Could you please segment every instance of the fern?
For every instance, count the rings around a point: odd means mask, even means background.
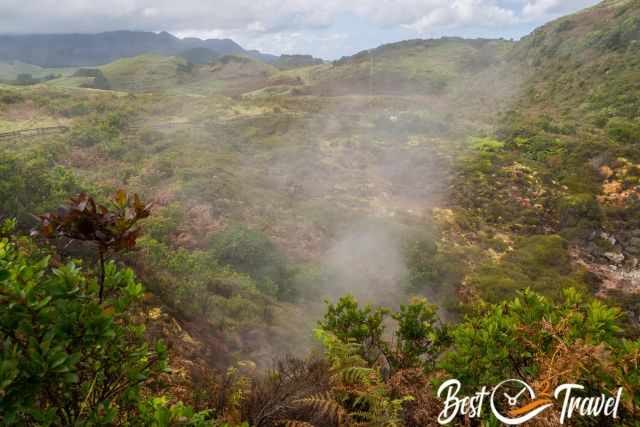
[[[370,366],[359,354],[360,346],[350,342],[345,343],[329,332],[320,329],[315,333],[322,342],[325,348],[327,358],[331,364],[333,387],[331,393],[315,395],[297,401],[324,417],[331,416],[332,420],[337,420],[339,425],[371,427],[393,427],[402,425],[402,412],[404,403],[413,399],[410,395],[399,399],[390,399],[389,391],[378,370]]]
[[[296,420],[283,420],[278,423],[278,425],[285,427],[315,427],[314,425],[308,422]]]
[[[323,417],[327,417],[335,421],[340,425],[343,425],[346,415],[347,415],[345,409],[340,404],[335,401],[329,393],[321,393],[297,400],[293,403],[295,403],[308,408],[312,410],[319,415]]]
[[[340,373],[343,381],[348,384],[369,385],[371,382],[371,377],[375,376],[376,372],[373,369],[359,366],[353,366],[342,369]]]

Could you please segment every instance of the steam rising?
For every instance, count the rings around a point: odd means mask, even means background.
[[[233,336],[232,352],[265,365],[286,353],[304,354],[312,344],[312,330],[325,311],[325,300],[333,302],[345,294],[353,294],[360,303],[396,307],[408,299],[407,240],[425,237],[433,227],[432,208],[446,208],[455,162],[470,136],[491,134],[497,113],[517,90],[516,76],[504,57],[510,42],[450,39],[404,42],[372,50],[335,63],[279,72],[247,60],[236,62],[243,75],[229,71],[234,61],[196,69],[194,81],[172,89],[178,95],[157,106],[157,114],[147,125],[164,133],[167,140],[156,161],[162,167],[170,158],[169,183],[156,192],[170,203],[177,201],[187,212],[178,246],[205,248],[227,225],[240,223],[267,236],[284,253],[295,271],[295,286],[300,298],[296,302],[277,301],[269,306],[269,320],[248,319],[249,328],[223,332]],[[426,282],[412,291],[435,297],[441,295]]]
[[[353,225],[344,235],[326,254],[323,262],[335,282],[328,291],[333,300],[345,294],[351,294],[364,303],[385,305],[389,306],[394,305],[402,299],[403,292],[400,284],[408,272],[402,249],[402,243],[398,235],[389,228],[377,224],[373,221],[364,221]]]

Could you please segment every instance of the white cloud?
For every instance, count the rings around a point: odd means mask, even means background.
[[[155,8],[144,8],[142,12],[144,16],[148,17],[152,17],[157,15],[158,14],[158,10]]]
[[[247,25],[247,30],[253,32],[265,32],[266,28],[262,22],[258,21],[255,21]]]
[[[522,10],[522,16],[526,19],[537,19],[560,15],[592,5],[596,2],[588,0],[575,0],[571,1],[563,0],[528,0]]]
[[[517,18],[514,11],[498,6],[495,2],[484,0],[455,0],[433,8],[424,12],[421,17],[414,22],[404,25],[408,28],[412,28],[419,33],[426,33],[438,28],[453,28],[470,25],[481,27],[490,27],[498,25],[509,25],[518,22]]]
[[[485,29],[493,34],[523,25],[532,27],[554,17],[596,3],[598,0],[179,0],[22,0],[0,0],[0,33],[95,32],[125,29],[156,31],[165,30],[181,36],[228,37],[252,47],[264,47],[270,52],[290,51],[320,43],[333,43],[337,46],[348,46],[349,40],[360,46],[364,32],[380,34],[385,31],[409,37],[445,34],[470,33],[469,29]],[[334,33],[348,33],[347,37],[337,41],[321,40]],[[355,21],[353,26],[344,23],[345,19]],[[313,51],[326,50],[324,46],[316,47]],[[294,37],[292,33],[301,33],[303,37]]]
[[[86,31],[91,29],[98,31],[127,28],[155,30],[183,31],[187,29],[207,31],[212,29],[225,30],[247,29],[260,32],[329,27],[340,14],[352,14],[369,20],[373,25],[386,26],[403,25],[422,30],[434,26],[452,28],[463,25],[491,26],[515,23],[519,17],[533,18],[594,3],[594,0],[513,0],[509,1],[489,0],[250,0],[181,0],[112,0],[108,2],[101,0],[1,0],[0,5],[0,32]]]

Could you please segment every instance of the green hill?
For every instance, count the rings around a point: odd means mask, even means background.
[[[158,91],[164,90],[181,83],[181,82],[190,77],[191,68],[185,59],[177,57],[168,57],[152,54],[147,54],[129,58],[121,59],[107,65],[100,67],[104,75],[111,85],[113,89],[118,90],[137,92]]]
[[[636,118],[639,113],[637,98],[638,92],[637,75],[640,58],[640,2],[630,0],[620,1],[607,1],[579,13],[562,18],[538,29],[518,43],[511,56],[512,60],[530,67],[532,76],[531,85],[536,92],[528,105],[539,104],[556,109],[555,113],[559,115],[558,119],[569,118],[581,123],[587,121],[597,124],[619,114]]]
[[[180,94],[202,95],[219,93],[228,94],[242,93],[264,87],[269,85],[268,79],[278,71],[276,67],[248,57],[228,55],[220,57],[209,57],[205,64],[197,64],[182,57],[169,57],[152,54],[147,54],[129,58],[121,59],[98,68],[107,82],[98,88],[107,87],[115,91],[136,92],[158,92]],[[80,75],[76,73],[50,81],[49,85],[57,87],[95,87],[94,78]],[[202,52],[191,52],[205,62]]]
[[[625,271],[637,271],[640,242],[635,236],[640,234],[640,98],[640,2],[636,1],[606,1],[596,6],[547,24],[516,44],[508,56],[511,69],[525,77],[518,95],[499,120],[496,145],[483,147],[480,154],[466,166],[455,195],[468,214],[516,235],[559,235],[570,244],[574,265],[579,265],[591,275],[587,281],[592,288],[608,295],[635,295],[638,283],[627,278]],[[485,290],[487,295],[497,292],[499,288],[518,287],[517,283],[508,284],[507,278],[515,275],[506,262],[490,266],[493,273],[476,278],[475,283],[495,284]]]
[[[324,62],[322,59],[316,58],[310,55],[282,55],[270,63],[279,69],[284,70],[322,64]]]
[[[147,55],[118,60],[99,69],[112,91],[85,88],[101,74],[86,69],[39,86],[0,86],[0,214],[18,218],[18,227],[30,229],[33,214],[55,209],[65,198],[84,189],[102,201],[122,187],[153,203],[135,251],[115,259],[131,266],[150,292],[131,282],[133,275],[108,263],[106,303],[82,304],[97,297],[95,254],[61,239],[58,254],[30,271],[28,255],[42,257],[36,242],[9,237],[11,224],[0,226],[1,271],[0,284],[11,283],[5,327],[12,332],[16,318],[23,319],[20,335],[2,337],[24,345],[26,337],[45,354],[53,349],[45,329],[53,324],[92,358],[111,348],[114,378],[122,378],[121,355],[146,363],[147,352],[129,352],[124,344],[160,337],[168,341],[169,373],[126,394],[120,409],[133,397],[165,392],[167,402],[181,399],[200,409],[216,408],[202,417],[220,417],[212,425],[333,425],[342,417],[343,425],[431,425],[442,408],[429,385],[442,378],[460,378],[470,390],[518,377],[541,391],[563,383],[582,383],[597,396],[623,384],[620,425],[637,425],[640,340],[640,1],[609,1],[545,25],[520,41],[459,39],[413,40],[381,46],[332,63],[304,64],[309,58],[294,58],[279,67],[241,55],[224,55],[197,65],[179,57]],[[23,398],[12,372],[77,384],[67,399],[108,418],[112,412],[92,397],[97,363],[89,358],[76,379],[74,358],[57,372],[56,358],[33,358],[9,355],[7,397]],[[131,320],[149,325],[149,332],[119,346],[76,344],[87,330],[85,319],[119,327]],[[118,192],[112,208],[92,214],[89,220],[116,222],[113,231],[147,209]],[[97,423],[126,422],[143,414],[166,420],[164,399],[157,398],[153,409],[143,406]],[[325,312],[318,334],[327,349],[326,355],[307,359],[311,331]],[[134,313],[106,322],[122,306],[121,291],[144,300]],[[26,408],[45,407],[51,396],[34,392],[19,401]],[[35,304],[24,298],[22,278],[30,284],[44,278],[46,286],[28,286],[39,293]],[[538,419],[544,426],[557,424],[559,404]],[[285,353],[295,354],[266,375],[260,370]],[[70,256],[85,258],[80,268],[59,269]],[[332,408],[335,419],[322,420],[318,408]],[[584,425],[604,425],[610,419],[584,419]],[[494,425],[487,410],[477,424]],[[327,308],[321,302],[352,294]],[[73,314],[74,336],[63,312]],[[102,240],[101,232],[80,235]],[[190,422],[176,412],[175,423]],[[48,316],[31,328],[39,313]],[[428,297],[434,308],[413,295]],[[92,317],[79,315],[85,305]]]
[[[456,38],[444,38],[437,40],[414,40],[385,45],[336,61],[329,70],[317,73],[314,77],[314,90],[320,93],[337,94],[344,91],[367,94],[432,94],[444,91],[449,86],[454,86],[471,77],[475,78],[484,72],[493,71],[502,64],[506,55],[513,46],[512,42],[500,40],[468,40]]]
[[[27,75],[34,79],[40,79],[56,77],[70,75],[74,72],[75,68],[45,68],[17,61],[7,61],[5,62],[0,62],[0,81],[13,82],[17,80],[20,75]]]

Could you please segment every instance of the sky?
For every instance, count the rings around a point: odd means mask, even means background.
[[[138,0],[0,0],[0,33],[20,34],[33,33],[92,33],[117,30],[167,31],[179,37],[230,38],[246,48],[274,54],[309,54],[326,59],[334,59],[387,43],[408,39],[452,36],[518,39],[544,23],[556,18],[595,4],[597,0]]]

